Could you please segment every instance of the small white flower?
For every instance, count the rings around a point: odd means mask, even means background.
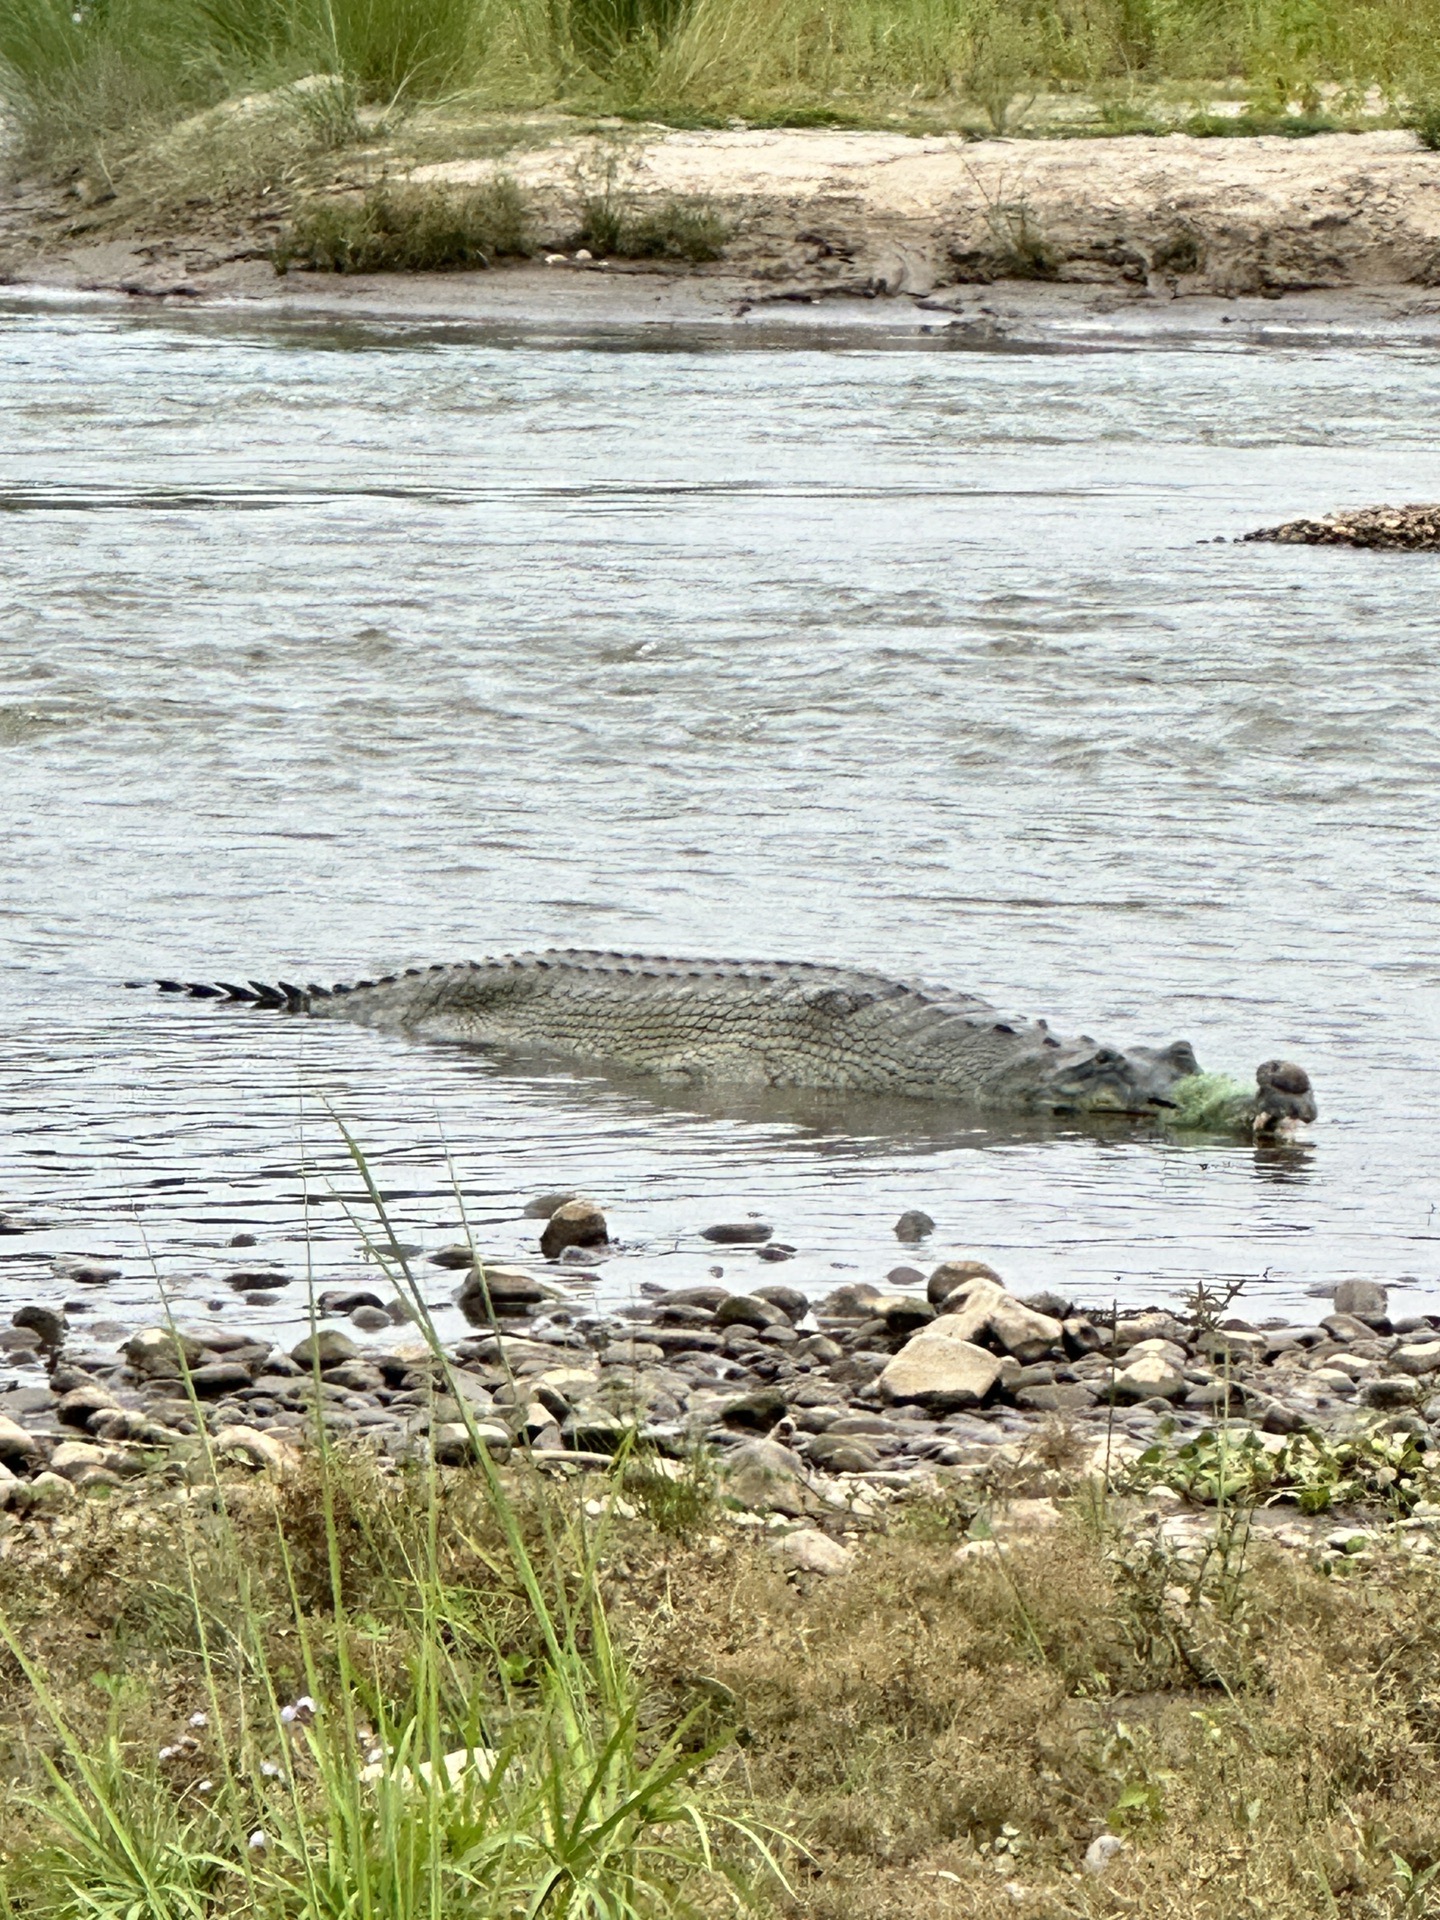
[[[267,1779],[276,1779],[281,1777],[282,1769],[278,1764],[271,1761],[261,1761],[259,1770],[262,1776]]]
[[[208,1714],[203,1711],[197,1711],[189,1717],[188,1726],[195,1729],[202,1729],[208,1727]]]
[[[288,1704],[280,1709],[280,1717],[283,1723],[287,1725],[292,1724],[297,1718],[296,1706]]]
[[[167,1762],[174,1758],[179,1750],[176,1746],[167,1745],[159,1749],[158,1758],[160,1762]]]
[[[250,1834],[248,1844],[250,1849],[256,1851],[265,1851],[268,1845],[268,1840],[263,1830],[257,1829]]]
[[[297,1714],[305,1715],[313,1718],[318,1711],[316,1703],[312,1697],[305,1695],[299,1697],[295,1703]]]
[[[383,1761],[385,1756],[383,1747],[375,1746],[368,1750],[365,1757],[367,1764],[378,1765]]]
[[[207,1778],[197,1783],[196,1787],[196,1791],[201,1794],[207,1794],[213,1791],[213,1782]]]

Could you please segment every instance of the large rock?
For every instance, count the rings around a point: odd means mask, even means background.
[[[11,1469],[27,1467],[40,1458],[44,1449],[37,1436],[6,1415],[0,1415],[0,1464]]]
[[[1430,1340],[1426,1342],[1407,1344],[1400,1347],[1390,1356],[1390,1365],[1400,1372],[1417,1377],[1435,1372],[1440,1366],[1440,1340]]]
[[[528,1272],[516,1267],[490,1265],[483,1268],[472,1268],[461,1288],[456,1302],[471,1324],[488,1324],[492,1314],[497,1317],[524,1315],[549,1297],[544,1289]]]
[[[838,1575],[848,1570],[853,1560],[852,1551],[815,1528],[804,1528],[788,1534],[777,1540],[770,1551],[786,1570],[825,1576]]]
[[[1040,1360],[1062,1345],[1063,1331],[1061,1322],[1023,1305],[998,1283],[980,1277],[949,1293],[940,1306],[941,1317],[957,1321],[957,1337],[977,1343],[991,1343],[1023,1363]]]
[[[359,1349],[347,1336],[334,1329],[321,1329],[301,1340],[290,1351],[290,1357],[299,1365],[308,1370],[318,1364],[322,1370],[358,1357]]]
[[[977,1280],[990,1282],[1004,1292],[1004,1284],[999,1274],[985,1262],[966,1257],[957,1257],[943,1262],[932,1271],[927,1282],[927,1296],[932,1305],[940,1306],[952,1292]]]
[[[1351,1315],[1361,1319],[1385,1318],[1388,1308],[1388,1294],[1385,1286],[1373,1281],[1352,1279],[1338,1283],[1334,1291],[1333,1306],[1336,1313]]]
[[[768,1433],[785,1415],[787,1408],[786,1396],[778,1388],[765,1387],[734,1399],[722,1407],[721,1418],[728,1427]]]
[[[36,1304],[29,1304],[18,1309],[12,1316],[12,1325],[19,1329],[34,1331],[43,1347],[58,1348],[63,1342],[67,1326],[65,1316],[56,1310]]]
[[[1163,1353],[1151,1351],[1142,1355],[1116,1375],[1113,1388],[1114,1397],[1119,1403],[1134,1404],[1154,1397],[1172,1401],[1179,1399],[1187,1391],[1184,1376]]]
[[[299,1454],[276,1436],[243,1424],[234,1424],[220,1429],[213,1434],[211,1445],[215,1456],[233,1458],[252,1468],[280,1474],[292,1469],[298,1464]]]
[[[882,1297],[879,1289],[866,1281],[845,1284],[835,1289],[820,1302],[817,1312],[823,1318],[832,1319],[858,1320],[871,1318],[874,1303]]]
[[[920,1209],[906,1209],[895,1223],[894,1232],[897,1239],[904,1243],[917,1243],[935,1230],[935,1222],[929,1214]]]
[[[748,1326],[760,1330],[776,1326],[788,1327],[791,1323],[789,1316],[782,1308],[765,1299],[752,1295],[728,1295],[715,1311],[714,1324],[718,1329],[734,1325]]]
[[[772,1511],[791,1517],[802,1517],[818,1505],[808,1488],[803,1461],[788,1448],[775,1441],[760,1439],[740,1445],[721,1460],[726,1495],[738,1504],[752,1511]]]
[[[553,1260],[570,1247],[589,1248],[604,1246],[609,1242],[608,1227],[605,1215],[594,1201],[578,1198],[563,1203],[548,1219],[540,1237],[541,1252],[547,1260]]]
[[[954,1321],[941,1318],[913,1338],[885,1367],[877,1379],[881,1396],[888,1404],[918,1404],[935,1411],[955,1411],[981,1404],[995,1388],[1002,1374],[1001,1359],[952,1331]]]
[[[184,1368],[192,1368],[201,1363],[206,1349],[198,1339],[167,1327],[153,1327],[139,1331],[127,1341],[123,1350],[127,1361],[134,1371],[147,1377],[177,1377]]]

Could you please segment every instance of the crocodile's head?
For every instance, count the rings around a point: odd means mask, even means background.
[[[1258,1067],[1254,1094],[1224,1076],[1202,1073],[1192,1047],[1183,1040],[1163,1049],[1094,1047],[1068,1058],[1058,1058],[1048,1078],[1042,1104],[1055,1113],[1154,1115],[1180,1126],[1209,1130],[1250,1132],[1258,1136],[1273,1136],[1315,1119],[1317,1108],[1307,1073],[1296,1064],[1272,1059]]]
[[[1047,1082],[1042,1104],[1056,1113],[1109,1113],[1134,1115],[1161,1112],[1173,1106],[1172,1090],[1178,1083],[1201,1072],[1192,1046],[1182,1041],[1163,1049],[1137,1047],[1124,1052],[1110,1047],[1082,1044],[1083,1051],[1067,1049],[1065,1055],[1057,1056]]]

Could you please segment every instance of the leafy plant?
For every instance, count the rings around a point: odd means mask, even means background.
[[[1252,1428],[1241,1435],[1208,1428],[1177,1446],[1163,1440],[1143,1453],[1125,1473],[1125,1490],[1138,1492],[1163,1484],[1201,1504],[1294,1502],[1303,1513],[1320,1513],[1339,1506],[1374,1500],[1404,1516],[1435,1490],[1435,1467],[1416,1435],[1379,1431],[1332,1437],[1311,1428],[1289,1437],[1277,1447],[1268,1448]]]

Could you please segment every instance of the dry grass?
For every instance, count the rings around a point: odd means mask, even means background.
[[[1200,1564],[1178,1559],[1144,1528],[1125,1545],[1104,1511],[1076,1505],[1031,1542],[957,1558],[974,1502],[919,1502],[858,1542],[857,1568],[835,1581],[787,1579],[754,1531],[733,1526],[702,1491],[617,1522],[601,1554],[609,1616],[636,1662],[646,1738],[658,1739],[709,1702],[697,1740],[739,1718],[740,1743],[709,1764],[710,1778],[806,1843],[790,1860],[794,1897],[774,1901],[793,1920],[1138,1914],[1212,1920],[1423,1915],[1440,1908],[1440,1613],[1429,1568],[1398,1554],[1340,1575],[1249,1542],[1239,1521]],[[144,1764],[205,1696],[181,1539],[186,1535],[215,1646],[238,1606],[212,1501],[146,1490],[15,1526],[0,1564],[0,1605],[87,1738]],[[409,1487],[354,1461],[332,1499],[351,1664],[372,1674],[377,1704],[402,1699],[425,1627],[406,1570],[425,1511]],[[443,1476],[434,1531],[456,1672],[523,1675],[542,1654],[531,1612],[476,1472]],[[324,1685],[339,1675],[330,1543],[312,1470],[277,1493],[256,1482],[231,1491],[231,1521],[253,1563],[264,1658],[277,1680],[304,1687],[291,1599],[275,1548],[277,1517]],[[0,1664],[0,1748],[9,1778],[36,1785],[47,1722],[13,1660]],[[542,1499],[519,1482],[516,1511],[538,1558],[557,1519],[582,1515],[580,1488]],[[37,1843],[35,1816],[12,1798],[0,1811],[0,1847],[12,1863]],[[1088,1844],[1106,1829],[1125,1836],[1125,1849],[1100,1880],[1077,1871]],[[241,1700],[254,1679],[240,1660],[221,1680]],[[197,1776],[212,1762],[203,1747],[186,1768]]]

